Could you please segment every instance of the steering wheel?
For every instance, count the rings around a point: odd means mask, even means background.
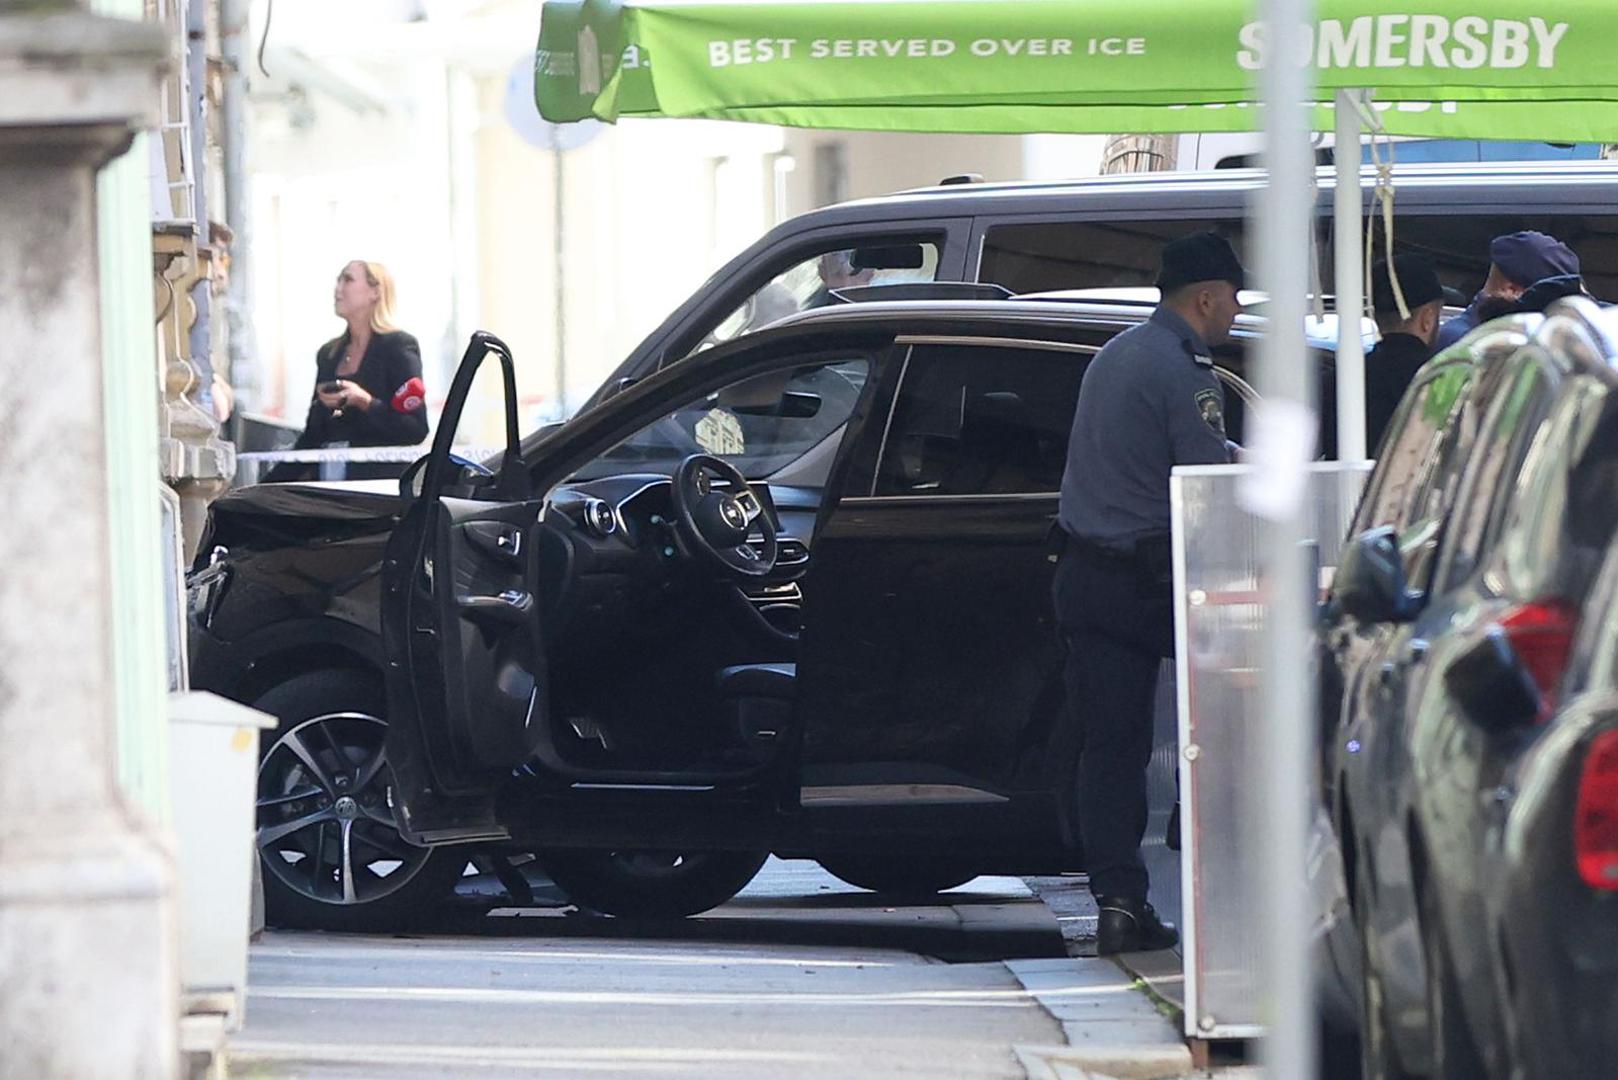
[[[672,500],[675,525],[685,543],[702,557],[733,575],[750,578],[766,576],[774,569],[778,555],[777,528],[741,472],[723,459],[707,454],[693,454],[683,461],[672,478]],[[714,490],[712,480],[717,478],[728,482],[729,490]],[[755,545],[748,538],[756,530],[763,538]]]

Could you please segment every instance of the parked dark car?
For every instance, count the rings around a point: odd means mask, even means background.
[[[1553,942],[1570,927],[1552,927],[1535,942],[1530,927],[1577,912],[1593,941],[1618,932],[1618,906],[1576,876],[1568,813],[1543,810],[1545,797],[1521,784],[1528,772],[1567,768],[1544,763],[1554,746],[1583,747],[1553,716],[1583,609],[1604,607],[1593,586],[1618,520],[1618,326],[1586,301],[1561,302],[1546,316],[1520,316],[1483,329],[1418,373],[1385,439],[1333,587],[1325,628],[1322,697],[1328,787],[1363,949],[1362,1038],[1366,1077],[1610,1076],[1618,953]],[[1559,829],[1557,846],[1525,853],[1507,839]],[[1550,1068],[1532,1048],[1572,1043],[1568,1068]],[[1554,1002],[1531,1015],[1558,1015],[1525,1036],[1529,1002]]]
[[[382,483],[262,485],[216,501],[190,586],[192,682],[280,716],[260,766],[260,846],[271,918],[284,925],[377,925],[418,911],[447,888],[468,857],[457,841],[543,855],[555,879],[579,901],[611,913],[685,914],[718,904],[742,887],[768,852],[816,858],[845,880],[881,891],[931,892],[988,872],[1045,872],[1079,867],[1071,783],[1076,743],[1063,711],[1047,549],[1077,390],[1088,358],[1150,306],[1077,300],[851,304],[809,312],[660,372],[519,450],[513,416],[508,454],[482,468],[447,456],[466,388],[484,349],[508,357],[494,338],[476,338],[453,386],[432,454],[407,477],[419,496]],[[1236,363],[1262,321],[1244,316],[1222,360]],[[1233,403],[1249,391],[1230,375]]]

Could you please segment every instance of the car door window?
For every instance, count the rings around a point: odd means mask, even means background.
[[[753,375],[706,394],[671,411],[634,433],[578,472],[575,481],[631,472],[673,473],[683,459],[692,454],[706,453],[728,460],[750,479],[761,478],[780,470],[843,429],[852,413],[868,377],[869,362],[864,356],[827,360]]]
[[[1053,493],[1059,490],[1080,380],[1095,347],[1065,345],[1052,348],[942,344],[911,347],[881,453],[873,494],[912,496]]]
[[[1515,359],[1485,413],[1482,430],[1461,485],[1454,516],[1439,561],[1439,584],[1445,590],[1455,587],[1482,563],[1498,535],[1503,512],[1521,464],[1545,410],[1552,378],[1535,356],[1526,353]]]
[[[779,273],[728,314],[692,352],[697,352],[762,328],[795,313],[826,306],[836,302],[833,292],[844,288],[935,281],[939,263],[939,245],[933,241],[892,240],[821,251],[799,261]]]

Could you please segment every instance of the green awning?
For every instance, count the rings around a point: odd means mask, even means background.
[[[554,121],[647,116],[715,118],[823,128],[988,133],[1211,132],[1260,129],[1255,83],[1265,40],[1250,0],[760,0],[749,3],[550,0],[544,4],[536,67],[536,98],[542,115]],[[1387,132],[1415,136],[1566,141],[1618,141],[1618,0],[1558,0],[1537,12],[1508,0],[1429,0],[1413,9],[1407,0],[1321,0],[1306,52],[1323,102],[1338,88],[1370,88]],[[1314,126],[1331,130],[1330,109],[1322,107]]]

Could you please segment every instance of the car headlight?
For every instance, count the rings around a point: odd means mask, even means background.
[[[205,629],[209,626],[228,585],[230,570],[226,564],[216,562],[205,569],[193,573],[187,577],[187,607],[189,618],[194,625]]]

